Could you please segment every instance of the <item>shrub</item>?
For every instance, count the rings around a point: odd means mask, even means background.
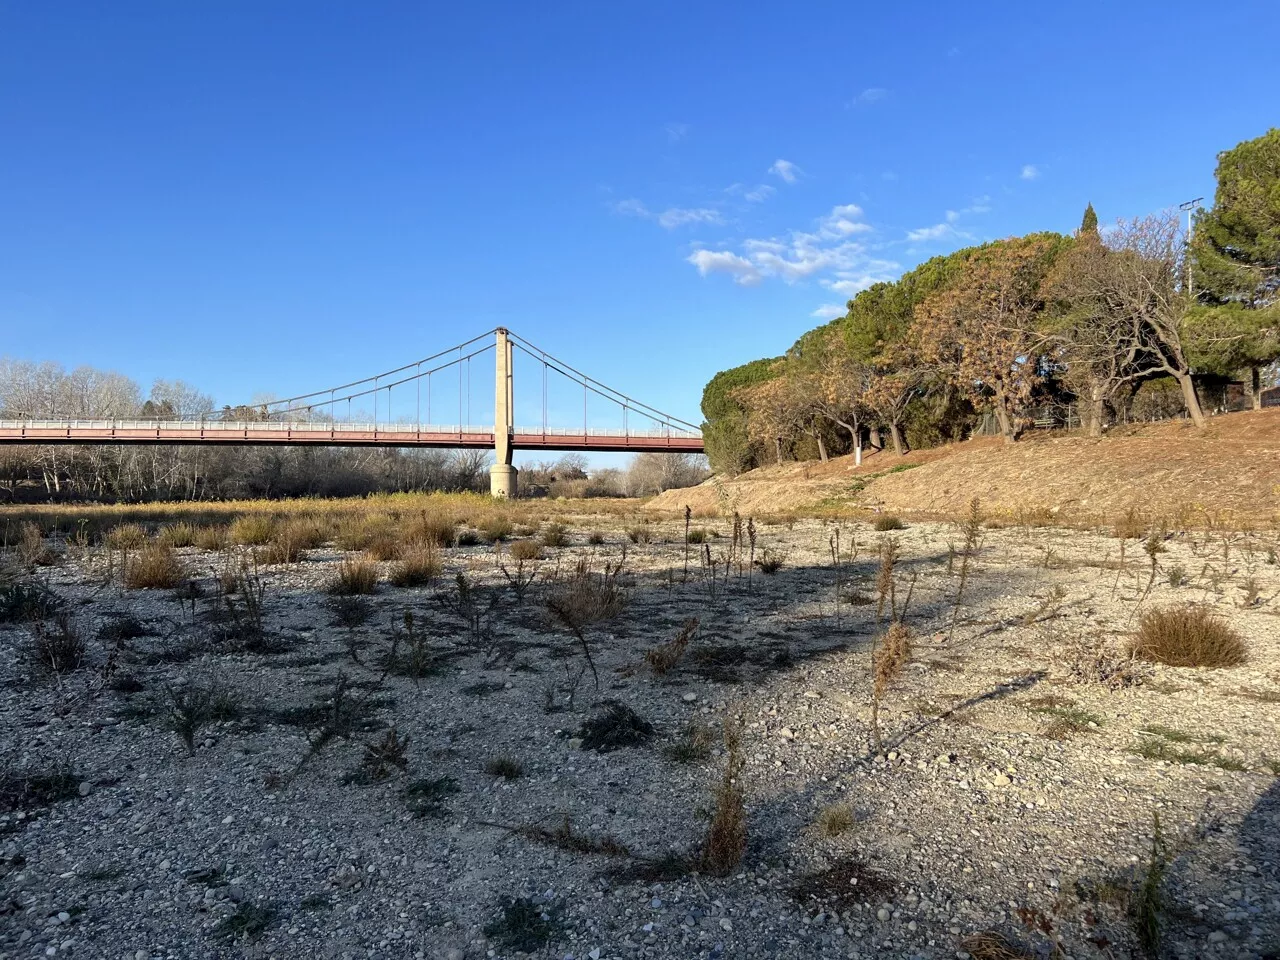
[[[690,544],[702,544],[708,541],[713,535],[709,531],[704,528],[696,528],[688,532],[687,541]]]
[[[13,583],[0,586],[0,623],[42,619],[52,615],[63,606],[63,599],[48,589],[38,584]]]
[[[747,829],[742,776],[745,767],[740,728],[727,719],[724,725],[725,763],[721,780],[714,793],[714,809],[702,853],[702,866],[705,872],[715,876],[726,876],[740,863],[745,852],[747,839]]]
[[[504,951],[517,951],[530,954],[540,950],[558,933],[560,925],[559,918],[560,908],[553,904],[537,905],[529,898],[523,897],[518,899],[506,898],[501,903],[502,916],[484,927],[484,934]]]
[[[624,704],[614,702],[607,705],[605,710],[584,722],[579,732],[583,750],[595,750],[599,752],[608,752],[625,747],[638,746],[646,742],[653,736],[654,727]]]
[[[229,535],[232,541],[238,544],[245,545],[259,546],[268,543],[272,537],[274,525],[272,518],[264,515],[247,515],[236,518],[232,523],[229,530]]]
[[[191,524],[183,522],[168,524],[161,528],[159,535],[160,541],[174,548],[180,548],[192,546],[195,542],[196,536],[196,528]]]
[[[569,543],[568,529],[563,525],[557,522],[553,522],[548,524],[543,531],[541,539],[543,545],[547,547],[566,547]]]
[[[1137,658],[1172,666],[1221,668],[1238,666],[1247,661],[1247,650],[1243,639],[1223,620],[1206,607],[1197,604],[1152,610],[1143,615],[1136,635],[1131,644],[1132,653]]]
[[[169,688],[168,725],[179,737],[190,755],[194,755],[196,737],[202,727],[211,722],[229,720],[239,716],[241,708],[240,702],[235,693],[218,681],[210,680],[203,682],[192,682],[180,689]]]
[[[541,555],[541,546],[537,541],[529,539],[513,541],[508,548],[509,556],[515,561],[530,561],[540,559]]]
[[[514,780],[520,778],[524,773],[522,765],[516,760],[503,754],[492,758],[486,764],[485,770],[487,774],[507,780]]]
[[[852,808],[848,804],[838,803],[823,807],[817,819],[817,829],[823,837],[833,838],[844,834],[855,825],[856,819]]]
[[[647,525],[631,527],[627,531],[627,535],[631,542],[635,544],[647,544],[651,542],[652,536],[651,528]]]
[[[594,530],[589,533],[587,540],[590,545],[597,546],[605,544],[605,535],[600,531]]]
[[[698,618],[690,618],[683,625],[680,631],[673,640],[648,650],[645,655],[646,661],[654,673],[660,676],[664,675],[676,666],[683,657],[688,645],[696,635],[699,625]]]
[[[32,623],[34,660],[44,669],[59,674],[80,669],[87,657],[87,644],[76,623],[65,613],[58,614],[52,625],[40,620]]]
[[[227,527],[222,525],[212,525],[198,528],[196,532],[194,542],[195,546],[202,550],[214,552],[221,552],[227,548],[230,539]]]
[[[396,560],[400,557],[403,547],[402,543],[395,535],[388,531],[384,531],[375,534],[369,538],[365,548],[366,552],[374,561],[391,561]]]
[[[695,722],[690,722],[681,733],[678,739],[663,749],[664,755],[670,760],[680,763],[690,763],[705,760],[711,756],[711,749],[715,739],[714,730]]]
[[[905,524],[901,519],[894,515],[884,514],[876,517],[873,523],[874,530],[881,532],[887,532],[905,529]]]
[[[16,549],[19,557],[23,563],[32,566],[51,566],[59,562],[63,555],[46,543],[39,524],[27,520],[20,525]]]
[[[494,543],[510,538],[514,528],[512,522],[505,516],[497,515],[485,519],[478,524],[479,530],[486,540]]]
[[[480,538],[478,534],[472,530],[463,528],[458,530],[455,537],[455,545],[459,547],[466,547],[475,546],[480,543]]]
[[[455,539],[455,523],[451,517],[423,512],[409,527],[405,538],[411,542],[430,543],[440,547],[451,547]]]
[[[389,576],[390,583],[398,587],[421,587],[429,585],[441,574],[443,567],[438,547],[430,542],[408,546],[404,548],[397,563],[393,566]]]
[[[363,558],[346,558],[340,564],[336,575],[327,588],[329,595],[348,595],[371,594],[375,592],[378,579],[378,571],[375,563]]]
[[[173,548],[162,541],[154,541],[147,544],[135,554],[129,557],[124,570],[124,584],[129,589],[144,589],[148,588],[169,589],[177,587],[183,580],[184,570]]]
[[[382,740],[366,744],[361,764],[360,779],[366,782],[381,782],[398,773],[403,773],[408,765],[407,751],[410,741],[408,737],[400,737],[394,727],[387,731]]]
[[[877,696],[883,696],[892,682],[900,675],[911,655],[910,629],[900,621],[895,621],[889,628],[881,644],[877,647],[874,657],[874,684]]]
[[[113,549],[128,550],[135,549],[141,546],[147,539],[145,530],[139,525],[135,523],[128,523],[115,526],[106,534],[106,544]]]
[[[16,768],[7,764],[0,774],[0,811],[5,813],[36,809],[79,797],[78,789],[81,778],[72,767],[63,761],[50,766],[37,768]]]
[[[776,554],[771,555],[768,548],[763,548],[761,557],[755,561],[761,572],[767,575],[774,575],[779,571],[785,562],[783,557]]]

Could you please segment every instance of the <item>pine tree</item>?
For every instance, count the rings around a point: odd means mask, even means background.
[[[1081,225],[1078,231],[1079,235],[1091,234],[1097,237],[1098,231],[1098,219],[1095,211],[1090,202],[1087,206],[1082,219]]]

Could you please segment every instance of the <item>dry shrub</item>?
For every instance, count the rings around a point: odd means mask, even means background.
[[[833,838],[844,834],[856,824],[856,819],[852,806],[842,803],[836,803],[823,808],[817,819],[817,828],[821,835],[828,838]]]
[[[135,549],[141,546],[147,539],[146,533],[141,525],[134,523],[127,523],[118,525],[109,530],[106,536],[106,542],[108,546],[114,549],[126,550]]]
[[[993,931],[986,931],[965,937],[960,943],[960,947],[975,960],[1034,960],[1035,955],[1024,950],[1000,933]]]
[[[396,560],[401,556],[403,545],[397,537],[389,531],[381,531],[374,534],[368,539],[365,549],[369,556],[378,561],[391,561]]]
[[[335,540],[339,548],[348,551],[368,550],[377,539],[393,537],[389,520],[385,515],[363,513],[343,517],[337,524]]]
[[[226,549],[229,543],[228,527],[221,525],[202,526],[196,530],[194,542],[195,546],[202,550],[214,552],[221,552]]]
[[[512,560],[523,562],[536,560],[541,557],[541,546],[536,540],[526,539],[512,542],[507,550]]]
[[[631,542],[635,544],[647,544],[651,542],[652,538],[652,531],[648,524],[644,525],[632,527],[627,530],[627,535]]]
[[[726,718],[723,729],[725,763],[721,780],[714,793],[714,810],[702,851],[701,863],[704,871],[714,876],[726,876],[740,863],[745,852],[747,840],[747,828],[742,775],[745,768],[741,728]]]
[[[197,529],[191,524],[184,521],[165,525],[159,532],[159,539],[170,546],[176,548],[191,547],[195,542]]]
[[[371,594],[375,592],[378,579],[378,570],[373,562],[364,558],[345,558],[340,564],[336,575],[327,588],[328,594],[340,596]]]
[[[440,547],[451,547],[455,540],[455,522],[452,517],[439,513],[430,513],[423,511],[408,527],[405,532],[405,540],[415,543],[430,543]]]
[[[603,545],[606,541],[605,535],[600,530],[594,530],[589,533],[587,540],[588,544],[595,546]]]
[[[271,540],[275,526],[271,516],[251,514],[235,518],[230,526],[229,535],[232,541],[238,544],[256,546],[264,545]]]
[[[593,624],[609,620],[621,614],[627,605],[629,597],[618,581],[624,565],[608,563],[600,574],[592,573],[584,556],[579,562],[573,574],[547,598],[547,606],[560,620],[578,630]]]
[[[883,696],[891,684],[901,673],[911,656],[911,629],[901,622],[893,622],[889,628],[882,642],[875,651],[874,659],[876,696]]]
[[[1135,658],[1131,651],[1121,649],[1105,640],[1091,642],[1062,645],[1063,654],[1057,661],[1069,682],[1080,684],[1096,684],[1114,690],[1118,690],[1140,685],[1150,673],[1150,668]]]
[[[25,521],[20,526],[16,547],[19,558],[25,564],[32,566],[50,566],[56,564],[61,558],[61,554],[46,543],[39,525],[32,521]]]
[[[1151,610],[1144,614],[1130,648],[1136,658],[1173,666],[1223,668],[1239,666],[1248,660],[1245,642],[1228,623],[1205,606],[1188,605]]]
[[[163,541],[155,541],[147,544],[135,554],[129,557],[125,566],[124,577],[125,586],[129,589],[140,589],[149,588],[170,589],[178,586],[184,578],[184,569],[173,548]]]
[[[879,515],[873,522],[873,529],[879,532],[887,532],[905,529],[905,524],[901,519],[893,515]]]
[[[79,669],[87,660],[87,644],[75,621],[67,613],[59,613],[51,624],[38,620],[29,625],[33,635],[33,656],[41,667],[53,673],[63,673]]]
[[[688,646],[697,634],[699,623],[698,618],[689,618],[683,625],[679,633],[673,640],[648,650],[644,658],[654,673],[660,676],[664,675],[676,666],[683,657]]]
[[[305,518],[297,518],[288,521],[280,525],[274,530],[271,541],[263,552],[263,561],[270,564],[295,563],[302,559],[304,551],[322,546],[325,536],[317,523]]]
[[[503,515],[495,515],[481,520],[477,525],[480,532],[487,541],[496,543],[511,538],[514,528],[510,519]]]
[[[407,546],[401,551],[400,558],[393,567],[389,576],[390,583],[398,587],[420,587],[429,585],[441,574],[443,567],[438,546],[429,542]]]
[[[544,546],[557,548],[567,546],[569,542],[569,532],[565,526],[557,522],[548,524],[543,531],[541,539]]]

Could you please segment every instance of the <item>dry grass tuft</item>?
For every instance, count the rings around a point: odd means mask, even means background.
[[[511,538],[514,527],[512,521],[504,515],[495,515],[481,520],[476,526],[485,540],[492,543],[496,543]]]
[[[222,525],[200,526],[195,533],[194,545],[201,550],[213,552],[223,552],[229,544],[230,540],[227,526]]]
[[[534,561],[541,558],[541,546],[537,541],[529,539],[513,541],[508,548],[508,552],[512,560],[520,562]]]
[[[704,871],[714,876],[727,876],[742,860],[747,845],[747,827],[742,776],[745,766],[740,726],[726,719],[723,730],[723,736],[726,754],[722,778],[714,793],[714,810],[703,848],[701,862]]]
[[[191,547],[195,542],[197,531],[192,524],[183,522],[168,524],[161,528],[158,536],[161,541],[175,548]]]
[[[274,522],[270,516],[255,514],[247,514],[236,518],[230,525],[229,534],[232,541],[241,545],[262,546],[271,540],[274,530]]]
[[[65,613],[59,613],[51,624],[37,619],[30,624],[33,636],[33,654],[36,662],[44,669],[57,675],[79,669],[87,661],[87,644],[76,623]]]
[[[1034,960],[1035,955],[1024,950],[1002,934],[994,931],[984,931],[964,938],[960,943],[961,949],[965,951],[975,960]]]
[[[364,558],[345,558],[339,566],[336,577],[328,586],[328,594],[342,596],[369,594],[375,593],[378,580],[378,570],[374,563]]]
[[[147,537],[145,530],[141,525],[134,523],[124,523],[111,528],[106,535],[106,543],[110,548],[122,550],[129,550],[138,548],[146,541]]]
[[[301,560],[305,551],[321,546],[324,541],[324,532],[316,522],[303,518],[297,518],[286,521],[274,529],[271,540],[262,553],[262,560],[269,564],[295,563]]]
[[[905,523],[898,517],[894,515],[886,514],[877,516],[873,523],[873,529],[878,532],[887,532],[905,529]]]
[[[421,587],[429,585],[441,574],[443,567],[439,547],[431,542],[407,546],[402,550],[399,561],[392,567],[389,578],[392,584],[398,587]]]
[[[440,513],[430,513],[423,511],[409,526],[406,531],[406,541],[413,543],[430,543],[442,548],[452,546],[456,537],[456,524],[453,517]]]
[[[548,524],[542,533],[541,539],[543,546],[555,548],[569,546],[569,531],[563,524],[556,522]]]
[[[127,559],[124,574],[124,583],[127,589],[143,589],[147,588],[168,589],[177,587],[182,581],[185,575],[184,569],[173,548],[162,541],[152,541]]]
[[[368,538],[365,548],[366,553],[373,559],[380,562],[397,561],[401,556],[404,546],[400,539],[393,533],[389,531],[378,531]]]
[[[842,835],[851,829],[855,825],[856,821],[853,809],[849,804],[839,803],[824,807],[819,814],[816,823],[819,832],[823,837],[832,838]]]
[[[524,774],[523,766],[516,760],[506,755],[500,755],[490,759],[486,764],[485,773],[508,781],[518,779]]]
[[[691,641],[696,637],[700,622],[696,617],[686,620],[677,636],[671,641],[650,649],[645,654],[645,659],[652,671],[659,676],[665,675],[679,663]]]
[[[1142,618],[1130,648],[1136,658],[1178,667],[1227,668],[1241,665],[1249,659],[1245,642],[1228,623],[1204,606],[1188,605],[1148,611]]]

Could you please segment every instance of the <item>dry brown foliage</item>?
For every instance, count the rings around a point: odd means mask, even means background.
[[[1201,667],[1222,668],[1239,666],[1249,659],[1245,642],[1228,623],[1205,606],[1187,605],[1151,610],[1144,614],[1131,644],[1131,651],[1136,658],[1178,667]]]
[[[347,595],[370,594],[375,592],[378,579],[378,571],[375,563],[363,558],[345,558],[339,566],[336,577],[328,586],[328,592],[332,595]]]
[[[911,656],[911,629],[901,622],[894,622],[889,628],[874,655],[875,680],[875,695],[880,698],[886,693],[892,683],[901,673]]]
[[[965,937],[960,943],[960,948],[969,953],[973,960],[1033,960],[1034,955],[1022,949],[1002,934],[994,931],[987,931]]]
[[[433,543],[427,542],[402,548],[398,562],[392,568],[389,577],[390,582],[397,587],[419,587],[429,585],[441,574],[443,567],[438,546]]]
[[[714,793],[714,811],[704,844],[701,861],[703,870],[714,876],[727,876],[741,861],[747,845],[747,826],[742,777],[745,767],[741,728],[737,723],[726,718],[723,729],[725,763],[721,780]]]
[[[697,634],[699,623],[697,617],[686,620],[677,636],[672,640],[646,651],[645,659],[654,673],[660,676],[665,675],[681,661],[688,646]]]
[[[512,542],[509,546],[508,552],[512,560],[520,562],[537,560],[541,558],[541,546],[537,541],[529,539],[523,539]]]
[[[251,514],[238,517],[230,524],[229,535],[233,542],[243,545],[265,545],[271,538],[274,531],[274,523],[272,517],[259,514]]]
[[[161,541],[153,541],[148,543],[135,554],[128,557],[124,573],[124,584],[129,589],[157,588],[166,589],[177,587],[184,577],[184,570],[173,548]]]

